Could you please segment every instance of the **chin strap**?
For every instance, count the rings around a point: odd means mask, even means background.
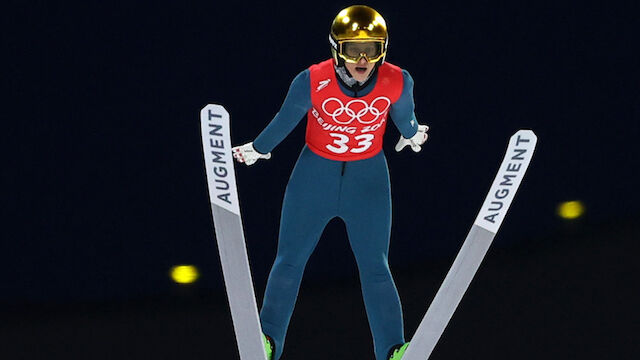
[[[347,87],[352,88],[356,88],[356,90],[363,88],[372,78],[376,74],[377,70],[381,63],[377,62],[368,77],[363,81],[358,81],[354,79],[344,65],[334,65],[334,69],[339,78]]]
[[[334,65],[334,68],[336,73],[340,78],[348,87],[352,87],[357,84],[358,85],[363,85],[361,84],[365,82],[360,82],[353,78],[346,68],[347,67]]]

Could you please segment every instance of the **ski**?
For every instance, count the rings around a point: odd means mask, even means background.
[[[262,333],[244,236],[236,186],[230,129],[229,114],[222,105],[208,104],[200,112],[203,149],[211,208],[221,264],[239,353],[241,360],[267,360],[262,338]]]
[[[428,359],[471,282],[503,221],[531,160],[538,139],[532,130],[519,130],[511,138],[503,161],[473,225],[451,267],[413,337],[402,360],[423,360]]]

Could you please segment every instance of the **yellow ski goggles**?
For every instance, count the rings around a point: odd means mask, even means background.
[[[358,63],[362,57],[368,62],[374,63],[384,58],[385,52],[385,40],[344,40],[338,42],[338,55],[348,63]]]

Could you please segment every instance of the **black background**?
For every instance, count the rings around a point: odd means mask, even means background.
[[[253,140],[278,110],[291,80],[299,71],[330,56],[327,34],[332,18],[350,3],[282,3],[154,2],[63,3],[15,1],[3,10],[4,98],[3,124],[7,147],[3,170],[3,240],[0,247],[5,276],[1,284],[0,357],[10,359],[131,359],[140,357],[194,359],[237,358],[209,209],[199,130],[199,110],[208,103],[222,103],[232,115],[232,134],[237,145]],[[413,334],[471,225],[501,160],[509,136],[522,127],[536,131],[539,146],[508,216],[478,274],[431,358],[633,358],[638,330],[636,259],[640,209],[637,182],[639,101],[637,40],[639,12],[634,2],[390,2],[368,2],[386,18],[390,34],[388,61],[408,70],[414,79],[417,120],[430,126],[430,139],[419,154],[392,151],[399,132],[389,125],[385,145],[392,180],[393,218],[390,263],[403,302],[407,339]],[[308,265],[282,359],[373,359],[372,348],[355,266],[342,222],[331,222]],[[305,137],[302,124],[275,149],[271,160],[236,168],[246,237],[259,302],[275,252],[280,208],[285,186]],[[173,284],[167,273],[172,265],[195,264],[202,274],[198,282],[188,286]],[[568,222],[555,215],[558,203],[580,199],[586,206],[585,217]]]

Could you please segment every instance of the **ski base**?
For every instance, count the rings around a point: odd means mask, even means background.
[[[230,122],[228,112],[220,105],[210,104],[201,109],[201,127],[203,147],[212,214],[225,285],[229,302],[238,349],[241,360],[267,360],[262,338],[262,333],[247,252],[238,200],[230,134]]]
[[[531,160],[537,141],[536,135],[531,130],[520,130],[511,137],[507,151],[489,192],[474,223],[463,244],[455,260],[421,322],[402,360],[424,360],[428,359],[453,315],[476,273],[505,217],[517,190],[525,174]]]

